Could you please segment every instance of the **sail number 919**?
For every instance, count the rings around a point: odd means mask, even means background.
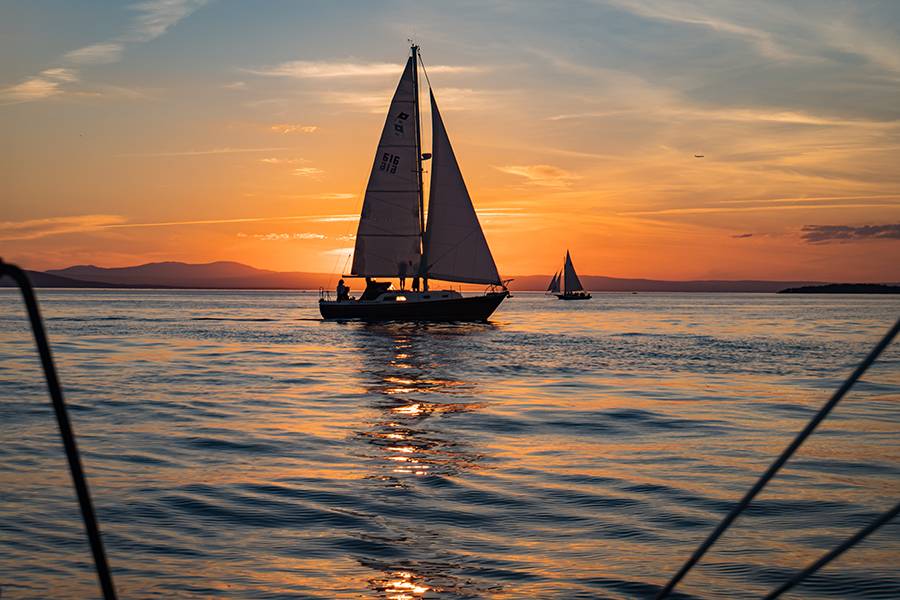
[[[383,153],[382,159],[379,170],[383,171],[387,171],[392,174],[396,173],[399,164],[400,156],[389,153]]]

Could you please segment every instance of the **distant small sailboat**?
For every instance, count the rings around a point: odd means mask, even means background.
[[[584,300],[592,298],[591,294],[585,291],[574,268],[569,251],[567,251],[563,268],[555,274],[550,283],[547,291],[557,296],[557,298],[564,300]]]
[[[365,277],[366,289],[358,299],[346,295],[333,300],[323,295],[319,302],[320,312],[327,319],[458,321],[485,321],[510,293],[499,274],[464,181],[429,82],[432,124],[432,153],[422,153],[418,70],[419,48],[414,45],[389,108],[364,197],[349,277]],[[429,279],[489,286],[483,295],[465,297],[456,290],[429,291]],[[423,187],[423,160],[431,160],[430,194],[426,221]],[[400,279],[400,290],[394,289],[388,281],[375,281],[375,277]],[[403,289],[407,278],[412,278],[412,290]]]

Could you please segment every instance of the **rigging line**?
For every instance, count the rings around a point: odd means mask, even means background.
[[[665,599],[699,560],[790,458],[807,438],[890,344],[900,331],[900,319],[893,326],[818,412],[742,498],[704,541],[658,594],[656,600]]]
[[[854,546],[882,526],[890,521],[900,513],[900,503],[897,503],[893,508],[884,513],[876,520],[821,557],[802,571],[796,574],[788,581],[766,596],[763,600],[773,600],[825,566],[840,555]]]
[[[429,89],[429,90],[433,89],[431,87],[430,80],[428,76],[427,71],[425,67],[424,62],[421,56],[421,52],[420,49],[417,49],[417,52],[420,64],[421,64],[422,70],[425,76]]]
[[[17,266],[4,262],[0,258],[0,279],[5,275],[13,279],[20,289],[25,304],[42,365],[49,393],[57,420],[88,539],[93,556],[96,570],[104,600],[117,600],[110,569],[106,557],[97,519],[95,514],[77,446],[75,437],[67,411],[62,391],[34,291],[26,273]]]

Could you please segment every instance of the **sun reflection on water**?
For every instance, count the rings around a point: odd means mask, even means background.
[[[372,325],[361,330],[361,368],[371,399],[372,415],[354,435],[363,442],[362,454],[370,470],[366,479],[384,483],[391,494],[404,494],[415,489],[423,481],[456,476],[462,472],[481,468],[483,453],[476,451],[448,419],[461,414],[476,415],[483,406],[477,399],[479,391],[474,383],[460,380],[453,375],[452,362],[466,342],[465,336],[448,336],[447,344],[436,344],[433,332],[426,327],[414,328],[398,325]],[[366,566],[380,571],[381,575],[369,580],[370,587],[382,597],[392,600],[412,600],[441,593],[443,589],[464,590],[473,584],[453,576],[454,564],[443,555],[445,528],[436,524],[412,531],[400,521],[389,524],[395,534],[403,540],[399,552],[414,559],[386,561],[373,557],[359,561]]]

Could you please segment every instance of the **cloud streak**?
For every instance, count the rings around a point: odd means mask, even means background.
[[[124,157],[166,157],[189,156],[197,156],[229,154],[265,152],[291,150],[291,147],[274,147],[252,148],[235,148],[225,147],[223,148],[215,148],[200,150],[192,150],[148,153],[140,153],[120,154],[115,156]],[[270,160],[263,159],[263,162],[273,162]]]
[[[306,134],[315,133],[320,127],[313,125],[289,124],[277,124],[271,126],[270,130],[277,133],[284,134],[302,133]]]
[[[500,166],[495,168],[501,172],[525,178],[528,183],[541,186],[560,187],[569,185],[573,180],[578,178],[578,176],[561,168],[550,165],[540,164],[535,165],[522,165]]]
[[[880,204],[832,204],[820,205],[799,204],[793,205],[736,206],[732,207],[717,206],[709,207],[690,207],[654,210],[621,212],[620,215],[638,216],[661,215],[681,215],[727,213],[736,212],[754,212],[777,211],[836,209],[883,208],[890,205]]]
[[[121,41],[136,42],[148,42],[161,36],[170,28],[207,3],[207,0],[146,0],[130,6],[137,14],[127,32],[120,37]]]
[[[254,234],[247,234],[242,232],[237,234],[237,237],[244,238],[251,238],[263,241],[280,241],[303,240],[322,240],[327,239],[327,236],[317,233],[304,232],[298,233],[276,233]]]
[[[0,222],[0,241],[25,240],[31,240],[53,235],[92,232],[125,222],[124,216],[97,214],[62,217],[57,217],[19,221]]]
[[[5,98],[9,101],[18,102],[25,102],[48,98],[62,93],[64,85],[79,81],[79,76],[76,69],[58,67],[43,70],[37,75],[29,78],[20,83],[0,91],[0,98]]]
[[[402,71],[404,65],[396,63],[374,63],[322,61],[295,60],[281,63],[272,66],[255,69],[244,69],[244,71],[256,75],[274,77],[285,77],[299,79],[321,79],[381,77],[395,76]],[[486,71],[484,67],[464,66],[437,65],[427,68],[430,73],[474,73]]]
[[[609,4],[638,16],[650,19],[704,28],[721,34],[733,36],[744,40],[756,47],[762,56],[779,60],[798,58],[799,57],[777,41],[772,34],[767,31],[738,23],[730,19],[704,11],[692,2],[648,0],[608,0]]]
[[[117,62],[121,59],[124,46],[121,42],[104,42],[90,45],[71,51],[64,55],[64,59],[71,63],[86,65],[108,64]]]
[[[838,225],[806,225],[801,230],[801,238],[808,243],[816,244],[831,243],[835,242],[842,243],[875,240],[900,240],[900,223],[895,224],[868,225],[860,226]]]
[[[27,78],[18,84],[0,89],[0,103],[6,104],[36,101],[62,95],[67,91],[69,85],[79,83],[81,79],[80,67],[115,63],[120,61],[127,46],[132,44],[149,42],[161,36],[170,28],[205,4],[209,0],[146,0],[129,6],[136,14],[123,34],[109,41],[95,43],[68,52],[61,57],[59,66],[43,70],[37,75]],[[101,92],[94,92],[86,95],[103,96]]]
[[[0,222],[0,241],[30,240],[62,234],[87,233],[118,229],[191,226],[202,225],[221,225],[245,223],[270,223],[295,221],[325,223],[354,221],[360,218],[358,214],[307,215],[295,216],[249,217],[226,219],[210,219],[152,222],[128,222],[127,218],[121,215],[97,214],[90,214],[18,221],[10,221]],[[351,198],[352,194],[327,194],[322,197]],[[294,239],[317,239],[318,234],[304,234]]]

